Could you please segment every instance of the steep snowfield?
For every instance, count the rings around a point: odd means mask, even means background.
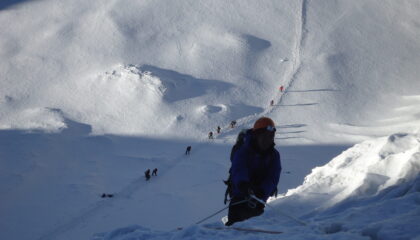
[[[99,239],[140,238],[151,235],[157,238],[207,238],[215,234],[221,238],[243,238],[232,232],[214,232],[191,224],[225,206],[222,202],[224,187],[221,180],[225,178],[229,167],[229,151],[239,130],[250,127],[259,116],[271,116],[277,124],[276,143],[282,155],[283,171],[279,188],[285,197],[272,202],[279,209],[310,222],[312,227],[302,228],[268,210],[265,216],[242,224],[288,231],[282,237],[289,239],[311,238],[316,239],[382,238],[405,239],[418,235],[412,225],[418,217],[418,180],[413,180],[418,174],[418,136],[420,129],[420,85],[418,70],[420,63],[420,3],[410,0],[361,1],[267,0],[261,1],[141,0],[1,0],[0,9],[0,239],[89,239],[96,232]],[[160,173],[149,182],[144,182],[143,171],[158,167]],[[219,124],[223,132],[212,142],[205,139],[209,131],[214,131]],[[365,140],[371,140],[354,147],[328,163],[349,146]],[[186,158],[184,152],[187,145],[193,145],[192,155]],[[100,199],[101,193],[114,193],[113,199]],[[327,236],[319,233],[319,227],[330,232],[339,233]],[[238,120],[238,128],[227,128],[231,120]],[[184,231],[166,232],[180,226],[188,227]],[[314,172],[298,187],[314,167]],[[218,221],[224,213],[209,221]],[[123,228],[107,234],[118,226]],[[282,84],[285,92],[278,91]],[[126,227],[135,224],[142,227]]]
[[[56,111],[57,115],[64,119],[67,128],[58,133],[30,132],[19,130],[0,131],[0,192],[2,199],[0,206],[0,214],[8,218],[0,218],[0,239],[10,239],[16,236],[20,239],[88,239],[95,233],[109,231],[114,228],[137,224],[153,229],[168,230],[183,226],[188,226],[214,211],[223,208],[224,185],[222,180],[226,179],[229,166],[229,155],[231,144],[220,135],[213,141],[204,141],[109,135],[90,135],[92,128],[88,125],[79,123],[66,119],[62,112]],[[346,146],[280,146],[284,171],[279,189],[281,193],[298,186],[312,168],[326,163],[338,153],[346,149]],[[146,183],[143,172],[158,167],[158,175]],[[191,155],[185,156],[185,147],[192,145]],[[114,194],[113,198],[101,198],[101,193]],[[223,216],[223,212],[212,220]]]
[[[16,120],[21,118],[25,111],[35,111],[40,108],[59,108],[74,120],[92,125],[95,134],[108,133],[120,134],[173,135],[200,138],[217,124],[226,124],[227,120],[241,118],[251,114],[261,112],[277,91],[281,75],[289,68],[283,59],[291,56],[289,46],[293,44],[294,11],[299,9],[300,5],[286,1],[275,3],[268,0],[264,3],[249,1],[226,3],[222,1],[157,1],[151,2],[124,0],[114,1],[67,1],[43,0],[39,1],[29,1],[3,9],[0,16],[2,36],[0,58],[6,60],[0,66],[1,72],[5,73],[1,85],[3,102],[1,109],[2,116],[15,113],[14,117],[0,119],[3,130],[11,127],[24,129],[36,127],[42,129],[58,129],[60,125],[50,123],[52,117],[33,116],[32,124]],[[138,76],[150,71],[152,81],[147,84]],[[138,66],[139,70],[131,74],[132,65]],[[161,85],[161,94],[156,92],[157,85]],[[201,112],[206,106],[213,110]],[[45,12],[40,16],[33,13]]]
[[[414,1],[403,1],[398,3],[391,1],[371,2],[361,1],[326,1],[322,2],[305,0],[302,4],[300,39],[299,45],[293,53],[296,64],[293,75],[288,84],[286,96],[282,100],[279,107],[272,112],[274,117],[288,123],[302,122],[308,124],[306,138],[327,142],[362,141],[368,136],[382,136],[402,131],[414,132],[419,131],[419,95],[420,83],[418,73],[420,45],[419,16],[419,3]],[[295,111],[298,106],[303,111]]]
[[[1,8],[0,70],[2,74],[0,104],[0,128],[7,128],[56,130],[62,127],[57,116],[46,108],[61,109],[73,120],[91,125],[94,134],[171,135],[200,139],[217,125],[225,125],[234,118],[252,122],[252,114],[269,114],[282,123],[307,125],[306,135],[285,140],[290,143],[337,142],[356,142],[371,136],[383,136],[397,132],[418,130],[419,96],[420,83],[417,78],[419,63],[419,4],[415,1],[356,2],[274,1],[242,1],[238,2],[212,1],[135,1],[127,0],[99,1],[38,0],[34,1],[10,1]],[[277,107],[271,111],[266,109],[271,98],[276,100]],[[284,96],[278,89],[281,84],[287,89]]]
[[[281,235],[273,235],[262,233],[246,233],[233,230],[212,230],[207,227],[222,225],[217,223],[209,224],[202,226],[195,225],[183,230],[164,232],[157,232],[138,226],[132,226],[119,229],[103,234],[98,234],[92,239],[140,239],[243,239],[251,237],[262,239],[394,239],[418,239],[420,235],[418,224],[420,213],[420,135],[402,134],[396,134],[389,137],[367,141],[356,145],[335,158],[324,166],[315,168],[302,185],[295,189],[289,190],[285,196],[268,202],[272,208],[267,208],[266,213],[260,217],[234,225],[244,228],[248,228],[283,231]]]

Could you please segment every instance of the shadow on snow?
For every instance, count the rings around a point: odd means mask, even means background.
[[[339,91],[341,90],[331,89],[311,89],[309,90],[289,90],[285,91],[288,93],[299,92],[334,92]]]
[[[13,6],[14,5],[23,4],[21,3],[33,1],[35,0],[1,0],[0,3],[0,11],[4,10]]]
[[[18,198],[14,190],[24,186],[26,195],[31,197],[31,202],[51,202],[48,211],[41,207],[36,211],[47,212],[56,212],[58,214],[43,218],[44,227],[40,227],[41,239],[46,239],[60,234],[63,230],[71,228],[83,220],[99,213],[108,205],[99,197],[102,192],[115,193],[114,201],[120,199],[131,199],[134,194],[138,193],[147,185],[143,173],[148,168],[159,167],[159,177],[155,183],[162,187],[169,182],[177,181],[193,189],[195,194],[207,196],[214,204],[213,208],[222,202],[225,186],[222,181],[227,177],[230,164],[229,155],[232,144],[219,144],[178,139],[161,139],[138,136],[128,136],[108,135],[96,136],[90,135],[92,126],[65,118],[67,128],[57,133],[47,133],[39,131],[13,130],[0,130],[0,164],[2,168],[0,178],[4,184],[0,185],[2,200],[13,214],[19,214],[25,225],[33,216],[26,216],[24,212],[14,208],[15,204],[23,204],[27,200]],[[279,192],[284,193],[289,189],[299,186],[314,167],[324,165],[348,147],[343,145],[317,145],[285,146],[277,145],[281,155],[283,171],[279,186]],[[57,228],[45,227],[54,225],[62,209],[75,213],[69,220]],[[183,208],[187,206],[180,205],[178,211],[198,211],[194,219],[182,219],[183,223],[194,222],[196,217],[203,213],[198,210]],[[205,179],[200,169],[208,169],[210,166],[216,174],[211,175],[211,179]],[[279,125],[279,128],[295,128],[304,127],[304,124]],[[190,157],[185,157],[185,148],[190,145],[193,147]],[[75,202],[85,202],[88,207],[83,210]],[[211,185],[220,177],[220,188]],[[221,159],[212,163],[200,159]],[[166,223],[161,223],[162,226],[173,224],[173,219]],[[38,181],[29,183],[34,176]],[[31,189],[25,188],[30,183]],[[213,188],[208,189],[209,183]],[[31,239],[38,239],[35,235]],[[194,167],[195,171],[189,172]]]
[[[196,78],[190,75],[184,74],[171,70],[165,69],[150,65],[143,65],[139,67],[140,70],[150,72],[155,76],[159,78],[167,89],[164,96],[164,99],[170,102],[174,102],[182,100],[196,97],[201,96],[210,91],[217,93],[221,93],[227,91],[235,85],[217,80],[204,79]]]

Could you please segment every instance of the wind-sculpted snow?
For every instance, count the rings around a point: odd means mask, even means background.
[[[222,81],[206,79],[199,79],[189,75],[148,65],[139,66],[131,65],[117,65],[111,70],[91,77],[86,80],[80,80],[77,85],[77,93],[81,99],[85,99],[83,105],[70,103],[65,110],[84,116],[93,127],[93,134],[103,134],[111,124],[113,131],[127,134],[138,132],[148,135],[166,133],[166,135],[175,135],[184,136],[193,135],[196,125],[204,129],[208,128],[209,123],[227,124],[226,119],[235,119],[261,112],[261,108],[246,105],[238,103],[234,104],[221,104],[219,99],[214,96],[223,96],[235,86]],[[105,115],[97,114],[97,109],[101,109]],[[129,131],[124,130],[127,125],[131,125]],[[115,125],[116,121],[122,124]],[[156,111],[161,112],[156,115]],[[169,131],[172,127],[173,131]],[[182,133],[179,129],[183,129]]]
[[[304,183],[300,187],[288,191],[287,197],[299,196],[300,199],[310,198],[312,196],[320,200],[311,202],[316,205],[318,209],[328,208],[341,202],[345,199],[362,197],[374,195],[386,188],[394,185],[401,181],[412,181],[420,172],[420,136],[409,134],[394,134],[387,138],[382,138],[357,144],[332,160],[327,165],[313,169],[311,174],[306,177]],[[312,207],[305,203],[305,207],[313,208]],[[304,213],[305,209],[300,209],[301,213]]]
[[[324,166],[313,169],[312,173],[306,177],[304,183],[296,189],[288,191],[286,195],[277,199],[271,199],[265,213],[261,216],[235,225],[244,228],[249,228],[282,231],[282,234],[274,235],[259,233],[240,232],[232,229],[220,230],[209,229],[209,227],[222,225],[216,222],[200,225],[194,225],[181,230],[165,231],[156,231],[138,226],[134,226],[118,229],[108,233],[98,233],[92,239],[100,240],[147,239],[246,239],[250,238],[269,239],[380,239],[388,240],[403,239],[413,239],[420,236],[420,230],[417,225],[420,214],[419,208],[420,200],[420,135],[406,134],[395,134],[388,137],[364,142],[347,150]]]
[[[49,132],[56,132],[63,128],[65,128],[65,124],[62,117],[60,115],[48,108],[29,107],[21,106],[18,104],[14,104],[14,100],[8,100],[4,105],[2,113],[2,120],[0,124],[0,129],[18,129],[35,130],[39,130]]]

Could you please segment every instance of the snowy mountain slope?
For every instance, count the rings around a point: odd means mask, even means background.
[[[221,223],[214,223],[200,226],[195,225],[181,231],[159,232],[136,226],[125,227],[105,234],[98,234],[92,239],[228,239],[243,239],[250,237],[261,239],[418,239],[420,232],[418,228],[420,191],[420,135],[396,134],[386,138],[381,138],[364,142],[356,145],[344,152],[322,167],[315,168],[311,174],[307,176],[304,183],[297,188],[289,191],[286,196],[269,202],[273,209],[268,207],[264,215],[236,225],[240,227],[284,231],[279,235],[272,235],[260,233],[247,233],[230,230],[220,231],[207,229],[206,226],[217,226]],[[285,216],[293,216],[308,225],[303,225]]]
[[[331,2],[303,1],[301,21],[302,28],[299,41],[301,46],[299,51],[294,51],[298,60],[293,76],[279,107],[274,109],[273,116],[287,123],[294,123],[304,118],[311,134],[304,134],[317,141],[360,141],[369,136],[382,136],[401,131],[417,132],[419,124],[418,110],[412,107],[419,105],[418,99],[420,87],[415,68],[420,64],[418,56],[419,48],[419,5],[413,1],[404,1],[397,4],[391,1],[379,2],[354,1],[350,3],[345,1]],[[298,106],[303,111],[295,111]]]
[[[2,200],[0,210],[1,216],[9,216],[0,220],[0,238],[11,238],[18,235],[20,239],[88,239],[92,234],[136,223],[149,228],[167,230],[192,224],[216,209],[224,207],[223,203],[224,185],[221,180],[226,179],[229,166],[228,158],[231,146],[228,139],[216,139],[212,141],[203,141],[120,136],[111,135],[89,136],[92,128],[88,125],[69,120],[59,111],[55,113],[65,120],[66,128],[58,133],[31,132],[15,130],[0,131],[0,174],[1,178],[0,185]],[[279,146],[282,156],[284,172],[279,187],[281,193],[298,186],[311,169],[324,164],[347,146]],[[144,181],[144,170],[156,168],[159,174],[149,182]],[[188,157],[184,155],[185,146],[192,145],[192,153]],[[101,193],[114,194],[113,198],[101,198]],[[222,217],[224,212],[217,216]]]
[[[251,124],[254,114],[270,114],[265,109],[272,98],[278,103],[271,113],[274,118],[286,124],[294,124],[303,120],[311,128],[302,139],[289,139],[285,142],[356,142],[371,136],[381,136],[400,131],[417,131],[417,110],[419,90],[416,67],[419,63],[418,4],[412,1],[377,3],[347,2],[282,1],[246,2],[202,1],[156,1],[152,2],[116,0],[112,1],[65,1],[39,0],[4,6],[0,16],[2,36],[0,40],[2,65],[0,124],[3,129],[11,128],[56,130],[63,126],[44,108],[57,108],[68,114],[71,119],[91,125],[95,134],[108,133],[122,134],[171,135],[199,138],[218,125],[222,125],[233,119],[243,119],[244,123]],[[138,76],[150,71],[151,79],[162,84],[159,95]],[[281,84],[287,88],[284,96],[277,90]],[[140,69],[131,74],[132,64]],[[403,110],[407,105],[413,106],[408,112]],[[202,108],[214,109],[203,113]],[[46,14],[33,16],[40,11]]]
[[[114,228],[138,224],[144,227],[167,230],[180,226],[188,226],[203,216],[223,207],[221,200],[222,185],[220,180],[226,176],[230,148],[239,129],[249,128],[258,117],[264,115],[272,117],[277,124],[276,141],[282,156],[284,170],[280,185],[281,192],[297,187],[312,168],[323,165],[354,142],[399,132],[415,133],[419,131],[420,86],[417,78],[420,5],[415,1],[280,1],[165,1],[101,0],[81,1],[54,0],[6,1],[0,3],[0,170],[2,202],[0,212],[0,238],[39,239],[66,239],[89,238],[94,232],[107,232]],[[305,218],[327,223],[327,218],[344,219],[348,226],[359,226],[351,221],[353,209],[349,208],[349,217],[335,213],[321,212]],[[417,201],[415,192],[406,198],[385,200],[376,206],[380,210],[392,204],[414,206]],[[357,181],[369,189],[386,180],[381,177],[359,174]],[[325,239],[322,235],[298,227],[287,237],[300,239],[306,236]],[[175,238],[206,235],[207,231],[195,226],[176,234]],[[160,168],[159,176],[147,186],[142,177],[145,168]],[[202,140],[219,125],[223,127],[222,132],[212,144]],[[355,235],[333,221],[331,231],[341,231],[339,237],[345,239]],[[401,214],[399,222],[408,226],[419,214],[408,212],[407,222]],[[365,231],[368,237],[383,232],[385,227],[373,227]],[[187,145],[193,145],[193,156],[185,160],[183,153]],[[143,231],[135,227],[114,231],[124,239],[126,231]],[[269,224],[271,220],[261,217],[263,223],[249,222],[255,225],[277,227]],[[98,198],[104,192],[115,193],[113,200]],[[339,201],[350,198],[350,207],[353,203],[352,195],[336,195]],[[395,186],[398,191],[417,183],[409,182]],[[238,119],[238,128],[228,129],[228,122]],[[372,207],[369,199],[360,203],[366,211]],[[310,197],[305,204],[309,208],[318,201]],[[394,237],[405,237],[397,228]],[[285,85],[286,92],[279,92],[279,85]],[[272,98],[276,101],[274,107],[267,106]],[[233,237],[231,233],[222,232],[220,236]],[[344,181],[352,190],[356,185]],[[172,232],[165,232],[163,237],[172,236]],[[143,234],[155,234],[146,229]],[[327,190],[326,197],[334,197]],[[174,206],[164,205],[170,200]],[[334,204],[334,199],[323,199]]]
[[[283,60],[289,53],[289,25],[293,23],[293,13],[287,10],[296,6],[285,1],[278,5],[268,1],[262,4],[251,1],[243,2],[239,5],[222,1],[187,1],[175,3],[168,1],[145,2],[135,1],[52,1],[44,0],[31,2],[3,11],[1,15],[3,37],[1,41],[2,48],[1,59],[9,59],[0,66],[5,75],[1,88],[6,90],[1,97],[13,100],[14,106],[18,105],[22,108],[13,107],[13,111],[18,113],[30,109],[47,107],[60,109],[69,115],[72,119],[92,125],[94,133],[167,134],[173,134],[182,131],[181,136],[197,137],[197,131],[202,134],[208,132],[210,122],[220,124],[233,117],[243,117],[242,106],[258,111],[269,102],[269,96],[276,92],[278,77],[285,69]],[[179,99],[164,98],[163,104],[148,106],[162,114],[145,115],[152,110],[138,106],[138,102],[160,102],[159,96],[140,95],[135,91],[123,93],[132,101],[114,101],[121,95],[110,83],[105,85],[111,89],[91,95],[103,85],[101,78],[107,72],[121,71],[121,65],[126,66],[150,66],[151,74],[158,78],[162,73],[173,82],[180,82],[175,86],[167,86],[168,90],[180,94],[185,92],[182,81],[185,76],[194,82],[203,82],[206,92],[194,97]],[[222,104],[226,108],[230,116],[220,116],[216,113],[205,116],[195,113],[203,106],[218,106]],[[140,89],[144,87],[140,82],[132,82],[123,75],[120,79],[119,87]],[[211,92],[207,89],[221,81],[228,83],[228,87],[216,88]],[[1,120],[3,128],[9,128],[16,118]],[[46,16],[33,19],[32,13],[48,10]],[[13,103],[6,103],[2,105],[2,115],[8,115],[7,107]],[[173,127],[163,130],[157,126],[150,126],[150,122]],[[197,125],[196,120],[207,116],[210,120]],[[122,119],[119,110],[132,115]],[[261,18],[261,13],[266,14],[268,18]],[[39,123],[38,128],[47,128]],[[26,128],[24,123],[18,128]],[[101,106],[110,102],[108,107]],[[57,126],[46,126],[53,129]],[[275,34],[281,30],[281,35]]]

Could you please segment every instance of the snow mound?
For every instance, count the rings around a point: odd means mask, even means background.
[[[150,72],[142,70],[138,67],[133,65],[117,65],[110,71],[79,80],[77,84],[76,99],[70,105],[76,104],[72,109],[65,108],[64,110],[77,118],[81,118],[86,122],[92,124],[94,134],[101,134],[111,127],[112,132],[128,133],[133,132],[142,133],[141,129],[148,129],[144,126],[150,125],[154,122],[161,123],[165,122],[166,116],[161,117],[159,122],[153,111],[158,108],[164,109],[163,101],[167,88],[161,80]],[[78,104],[82,100],[83,104]]]
[[[10,97],[6,97],[5,105],[0,109],[0,129],[10,129],[33,130],[42,130],[46,132],[55,132],[65,127],[66,126],[62,117],[62,116],[55,111],[51,109],[47,108],[31,107],[24,107],[19,105],[15,103],[14,99]]]
[[[324,166],[313,169],[311,174],[306,177],[304,183],[297,188],[288,191],[284,197],[274,200],[271,204],[293,216],[297,216],[322,233],[333,234],[353,234],[352,239],[364,239],[365,235],[371,239],[412,239],[420,236],[420,231],[416,225],[420,215],[418,206],[420,201],[420,134],[397,133],[390,136],[362,142],[347,150]],[[275,211],[266,215],[276,216]]]
[[[118,64],[107,71],[100,73],[96,73],[78,80],[72,90],[72,97],[63,98],[64,104],[58,104],[60,109],[70,118],[91,125],[93,134],[97,135],[109,133],[128,135],[142,135],[165,136],[178,134],[185,137],[185,133],[190,133],[190,136],[201,136],[190,129],[198,126],[191,124],[192,119],[196,122],[200,122],[198,129],[204,129],[203,125],[208,125],[207,119],[207,114],[214,115],[208,121],[212,122],[214,119],[223,123],[226,116],[214,113],[226,113],[227,106],[218,102],[218,98],[212,97],[233,87],[233,85],[219,80],[201,79],[174,71],[149,65],[128,65]],[[199,108],[198,112],[193,109]],[[177,131],[170,130],[175,128]]]
[[[150,72],[146,71],[142,72],[139,68],[133,65],[124,66],[119,64],[113,72],[107,72],[88,82],[88,87],[94,90],[90,92],[106,93],[104,94],[115,99],[126,98],[126,99],[135,98],[144,102],[149,103],[156,101],[164,95],[166,88],[162,83],[160,79],[152,75]]]
[[[374,195],[378,193],[382,190],[403,181],[411,181],[420,173],[420,135],[399,133],[386,137],[368,141],[358,144],[339,155],[326,165],[313,169],[311,174],[306,177],[304,183],[296,189],[289,190],[286,195],[288,197],[295,197],[303,199],[311,199],[312,206],[306,205],[306,208],[311,208],[316,205],[318,209],[326,209],[346,199],[364,197]]]

